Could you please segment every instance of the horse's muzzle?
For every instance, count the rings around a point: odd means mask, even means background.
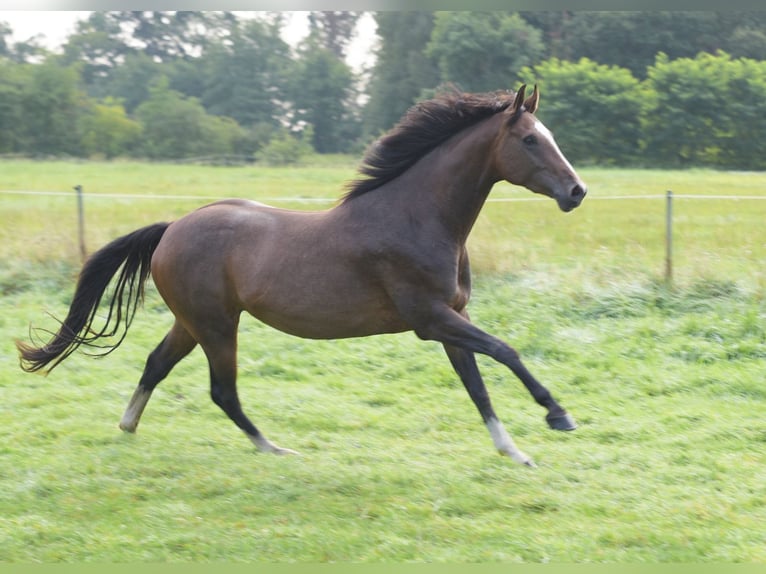
[[[559,206],[562,211],[567,212],[571,211],[581,204],[587,193],[587,187],[582,183],[576,183],[567,193],[556,198]]]

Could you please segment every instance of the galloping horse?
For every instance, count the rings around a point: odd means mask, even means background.
[[[101,346],[110,352],[122,342],[143,294],[144,283],[151,272],[156,287],[175,318],[172,328],[148,357],[143,373],[119,425],[122,430],[133,433],[156,385],[199,343],[210,365],[211,398],[260,450],[280,454],[294,453],[270,442],[243,413],[236,388],[236,354],[239,317],[243,311],[282,331],[304,338],[330,339],[412,331],[421,339],[440,342],[481,416],[497,449],[519,463],[534,466],[531,458],[518,449],[494,412],[473,353],[482,353],[507,366],[520,379],[538,403],[547,409],[546,421],[553,430],[573,430],[575,422],[523,365],[516,350],[471,324],[466,308],[472,288],[466,240],[493,185],[502,179],[554,199],[565,213],[580,205],[587,189],[557,146],[550,131],[534,116],[540,98],[537,86],[527,99],[524,85],[515,93],[466,94],[455,91],[412,106],[399,123],[368,150],[360,168],[360,178],[350,183],[348,192],[333,208],[318,212],[286,211],[243,199],[223,200],[201,208],[172,223],[155,223],[115,240],[92,255],[82,269],[67,317],[51,340],[40,348],[17,342],[24,371],[51,370],[81,345],[98,346],[97,338],[121,335],[116,344]],[[116,276],[104,326],[97,331],[92,326],[105,292]]]

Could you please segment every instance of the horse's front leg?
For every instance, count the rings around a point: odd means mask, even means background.
[[[534,467],[535,465],[531,458],[518,448],[494,412],[487,390],[481,376],[473,353],[444,343],[445,350],[453,367],[460,377],[469,395],[479,411],[497,449],[500,453],[508,456],[519,463]]]
[[[505,365],[520,379],[532,395],[536,402],[548,410],[546,419],[550,427],[556,430],[572,430],[576,428],[576,424],[572,418],[556,401],[551,394],[528,370],[521,361],[517,352],[503,341],[484,332],[472,324],[465,313],[461,314],[447,306],[437,306],[429,311],[428,316],[421,316],[416,319],[420,325],[415,330],[416,334],[423,339],[436,340],[452,347],[456,347],[468,352],[485,354]],[[469,367],[463,367],[465,372]]]

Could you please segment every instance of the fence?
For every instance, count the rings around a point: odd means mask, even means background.
[[[589,197],[588,201],[639,200],[656,200],[665,199],[665,282],[672,285],[673,277],[673,204],[676,199],[703,200],[766,200],[766,196],[742,195],[721,195],[675,194],[670,189],[663,195],[623,195],[596,197]],[[85,197],[89,195],[100,198],[129,199],[217,200],[221,197],[213,196],[131,194],[87,194],[79,184],[73,188],[76,193],[78,221],[78,240],[82,259],[86,258],[84,203]],[[316,203],[335,203],[338,198],[275,197],[258,198],[263,202]],[[54,191],[0,191],[2,195],[70,196],[72,192]],[[532,197],[489,197],[487,203],[546,201],[547,198],[531,196]]]

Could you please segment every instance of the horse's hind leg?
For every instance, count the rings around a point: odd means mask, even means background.
[[[148,357],[142,376],[136,389],[120,422],[120,428],[127,432],[135,432],[141,416],[155,388],[168,374],[177,363],[192,351],[197,343],[191,335],[177,321],[163,340]]]
[[[200,343],[207,356],[210,367],[211,389],[211,398],[226,414],[247,436],[259,450],[276,454],[299,454],[292,450],[282,448],[270,442],[253,424],[243,412],[237,392],[236,381],[236,324],[223,335],[220,323],[214,336],[210,333],[203,337]]]

